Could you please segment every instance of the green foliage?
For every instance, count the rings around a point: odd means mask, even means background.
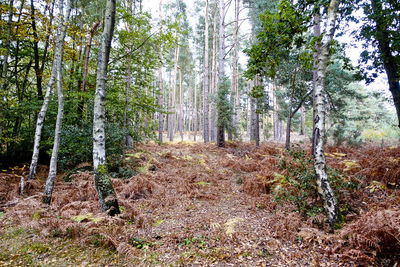
[[[92,125],[89,124],[84,127],[73,125],[64,125],[61,132],[62,136],[59,150],[58,163],[61,170],[65,171],[74,167],[80,163],[92,161]],[[119,159],[122,152],[122,141],[125,134],[127,134],[118,124],[112,123],[106,123],[106,153],[110,171],[116,170],[123,161]],[[48,143],[44,146],[48,148],[47,153],[51,155],[52,142],[54,133],[50,127],[45,131],[48,135]]]
[[[279,174],[279,182],[273,192],[276,201],[282,204],[288,202],[292,204],[296,207],[296,211],[305,216],[311,217],[320,213],[324,210],[318,193],[313,164],[313,159],[308,156],[304,150],[296,149],[289,150],[289,157],[281,159],[278,166],[283,170],[287,170],[287,174],[280,176]],[[339,199],[341,198],[343,190],[354,189],[358,186],[354,181],[350,181],[341,171],[327,167],[327,172],[329,181],[335,196]]]
[[[271,131],[273,130],[273,126],[272,122],[268,122],[265,126],[264,124],[263,134],[265,138],[265,139],[269,139],[272,135]]]
[[[359,3],[359,8],[363,9],[365,15],[362,19],[361,29],[357,33],[357,38],[364,41],[363,48],[365,49],[361,54],[361,59],[363,76],[367,82],[371,82],[378,76],[377,74],[384,71],[383,63],[391,57],[393,59],[392,64],[394,64],[399,72],[400,60],[400,37],[399,33],[400,29],[399,19],[400,9],[400,5],[398,1],[388,0],[383,0],[381,1],[375,1],[377,8],[372,8],[371,1],[363,1]],[[383,48],[377,45],[378,39],[382,39],[383,37],[388,43],[387,47]],[[379,51],[379,49],[387,49],[385,52]]]
[[[141,239],[134,237],[132,238],[131,238],[130,242],[135,248],[140,249],[145,249],[149,247],[154,247],[155,245],[155,244],[142,238]]]
[[[381,95],[370,91],[362,85],[354,83],[345,87],[341,94],[340,91],[333,92],[331,97],[336,105],[336,109],[332,112],[330,117],[333,123],[332,127],[328,130],[328,135],[332,137],[335,145],[340,145],[346,143],[350,145],[360,145],[366,141],[379,141],[383,140],[390,141],[394,141],[398,139],[399,133],[395,123],[396,119],[395,114],[390,112],[384,103],[385,101]],[[354,97],[348,97],[349,95]]]
[[[304,43],[304,39],[302,33],[307,30],[305,22],[308,18],[303,15],[303,13],[299,12],[291,2],[287,0],[281,0],[279,3],[276,11],[272,11],[268,10],[260,16],[261,24],[261,29],[258,33],[256,43],[249,49],[244,50],[250,57],[248,65],[248,69],[245,74],[249,78],[251,78],[258,74],[272,78],[276,76],[278,68],[282,61],[282,57],[287,54],[292,47],[300,48]]]
[[[233,112],[233,110],[231,102],[229,101],[227,96],[231,93],[230,92],[229,85],[226,78],[224,81],[218,89],[215,101],[216,105],[217,115],[218,113],[217,122],[217,127],[225,129],[234,131],[236,129],[232,129],[232,125],[231,120]]]

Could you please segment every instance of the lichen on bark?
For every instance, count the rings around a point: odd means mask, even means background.
[[[107,211],[110,216],[113,216],[120,213],[119,207],[114,189],[111,181],[108,175],[107,166],[102,164],[97,167],[94,173],[95,187],[98,194],[101,206],[103,211]]]

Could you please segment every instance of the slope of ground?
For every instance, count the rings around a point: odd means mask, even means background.
[[[288,204],[282,206],[275,201],[273,191],[279,178],[289,172],[279,167],[283,158],[290,162],[291,158],[278,144],[265,145],[257,148],[249,144],[231,144],[226,148],[221,149],[211,145],[184,142],[163,145],[145,144],[127,154],[126,168],[138,173],[128,179],[112,179],[121,207],[122,214],[111,219],[101,212],[91,172],[79,172],[71,176],[68,183],[58,176],[52,203],[49,209],[41,205],[40,198],[46,172],[43,166],[38,180],[27,183],[25,196],[19,196],[18,191],[21,170],[1,175],[0,199],[1,211],[1,264],[12,263],[55,266],[64,263],[88,265],[147,265],[256,266],[329,266],[361,264],[365,262],[378,265],[393,264],[399,259],[391,254],[400,251],[400,238],[399,149],[369,149],[328,148],[327,157],[330,165],[344,170],[350,178],[358,181],[358,188],[354,190],[344,190],[341,197],[342,207],[346,207],[342,229],[330,235],[324,232],[324,217],[321,213],[311,218],[305,217]]]

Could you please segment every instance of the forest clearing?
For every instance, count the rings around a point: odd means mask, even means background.
[[[326,219],[322,212],[321,200],[311,188],[313,184],[298,185],[300,177],[292,177],[293,173],[307,179],[303,164],[307,164],[307,155],[300,150],[295,153],[287,153],[281,144],[262,145],[258,147],[243,143],[233,143],[224,148],[191,142],[177,142],[163,145],[151,144],[141,145],[134,151],[129,151],[125,168],[137,174],[125,179],[112,179],[120,206],[121,214],[112,218],[102,212],[95,189],[91,171],[84,171],[86,164],[82,164],[74,173],[58,175],[51,205],[48,210],[39,197],[46,177],[47,166],[40,166],[37,180],[27,182],[25,196],[19,195],[21,169],[15,169],[13,173],[1,174],[1,245],[0,264],[4,266],[39,265],[59,266],[64,265],[118,265],[229,266],[342,266],[367,265],[392,266],[399,261],[400,249],[400,167],[399,148],[362,148],[331,147],[327,148],[328,167],[336,172],[333,186],[341,208],[341,218],[334,233],[328,234]],[[300,189],[311,194],[302,200]],[[298,205],[297,201],[303,201],[306,206]],[[293,197],[288,196],[285,192],[291,192]]]
[[[378,266],[399,267],[400,259],[400,2],[396,0],[267,0],[3,0],[0,6],[0,266]]]

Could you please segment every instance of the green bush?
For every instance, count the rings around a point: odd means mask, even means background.
[[[92,134],[93,128],[91,124],[89,124],[82,127],[75,125],[64,125],[61,134],[62,135],[58,159],[58,163],[61,170],[64,171],[73,168],[77,165],[84,162],[92,162],[92,155],[93,143]],[[106,151],[108,167],[110,171],[118,170],[122,163],[122,143],[124,135],[125,134],[121,127],[117,124],[111,123],[106,123]],[[54,137],[54,133],[51,129],[47,129],[45,134],[47,142],[44,142],[43,146],[47,148],[47,153],[51,156]]]
[[[296,207],[296,211],[307,217],[315,216],[323,211],[323,204],[318,192],[313,164],[313,160],[304,150],[294,149],[289,152],[289,158],[282,158],[277,166],[288,173],[282,176],[278,186],[276,186],[273,192],[276,201],[281,204],[288,202],[292,204]],[[330,184],[339,203],[342,196],[343,190],[349,190],[357,188],[357,184],[355,182],[351,181],[339,170],[333,169],[327,166],[327,173]],[[340,209],[342,213],[346,210]],[[344,218],[341,214],[339,218]]]

